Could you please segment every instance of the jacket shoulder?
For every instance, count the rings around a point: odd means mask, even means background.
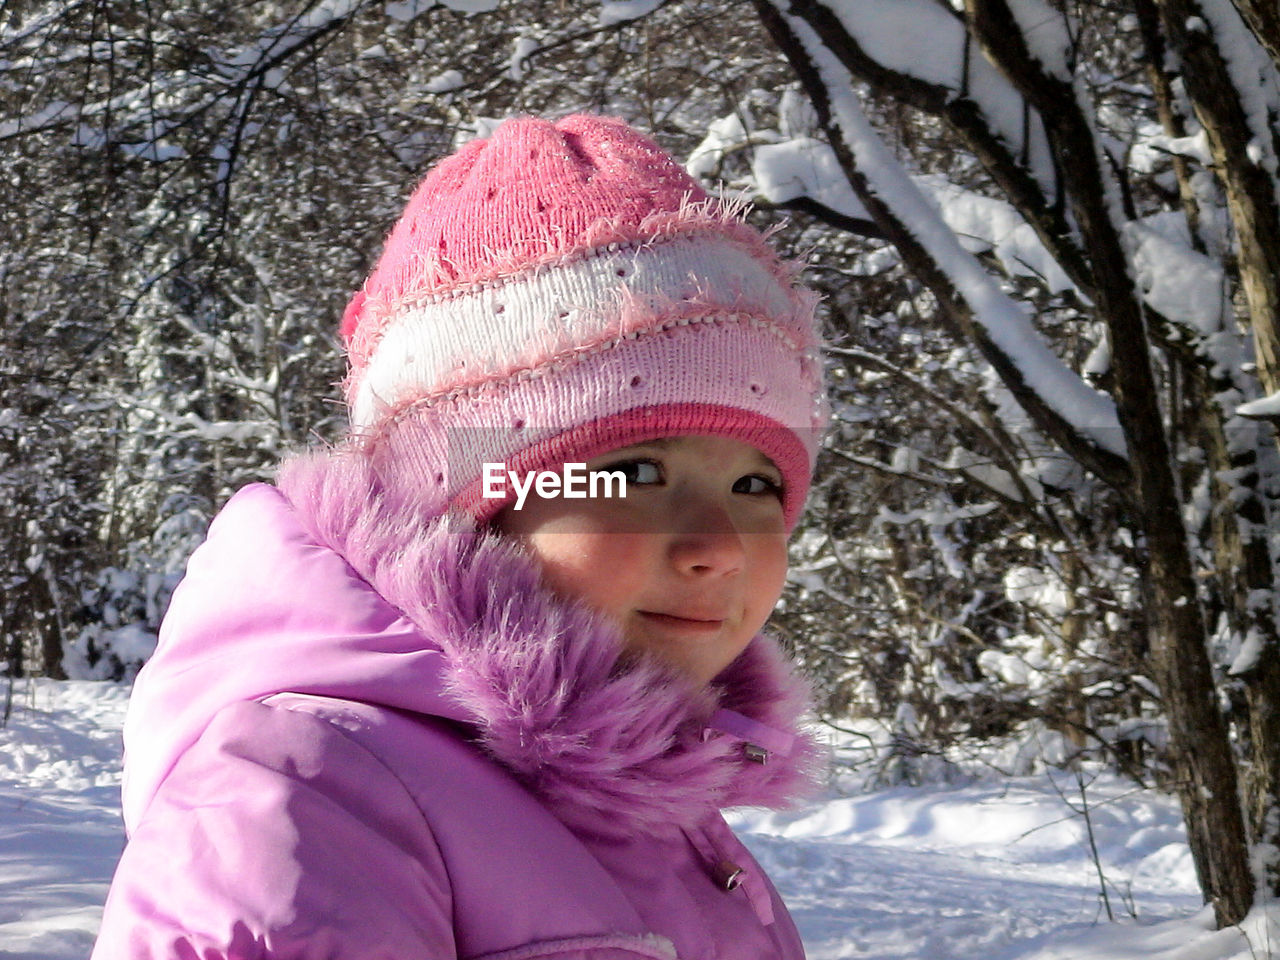
[[[617,957],[675,956],[651,952],[667,941],[653,937],[616,878],[581,839],[499,761],[488,755],[466,725],[359,703],[285,693],[267,702],[318,717],[338,728],[393,775],[428,823],[456,904],[454,932],[460,957],[507,957],[505,951],[545,944],[550,952],[528,955],[560,959],[550,944],[577,944],[571,949],[624,949],[618,944],[635,943],[634,952]],[[565,960],[597,957],[597,953],[564,953]]]
[[[225,707],[166,777],[128,843],[113,881],[94,958],[145,960],[191,955],[212,959],[358,960],[396,956],[513,960],[675,960],[668,940],[651,935],[608,873],[577,839],[497,763],[483,754],[457,724],[333,698],[282,693],[263,702],[242,702]]]
[[[244,957],[337,958],[348,960],[388,956],[456,956],[452,930],[453,903],[447,873],[428,824],[402,784],[383,764],[330,723],[304,712],[244,701],[224,708],[165,778],[122,855],[107,903],[94,958]]]

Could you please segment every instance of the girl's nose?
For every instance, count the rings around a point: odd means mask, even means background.
[[[709,576],[732,574],[742,569],[745,561],[745,551],[742,536],[723,507],[705,503],[685,505],[674,519],[668,551],[669,558],[678,571],[686,575]]]

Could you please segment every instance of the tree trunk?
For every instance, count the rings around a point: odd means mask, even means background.
[[[1268,171],[1265,159],[1276,155],[1274,130],[1265,138],[1252,121],[1220,45],[1253,42],[1243,24],[1239,24],[1241,37],[1216,37],[1208,25],[1214,21],[1205,8],[1194,0],[1158,0],[1170,45],[1182,63],[1181,77],[1206,132],[1218,174],[1224,184],[1239,249],[1239,269],[1253,333],[1260,380],[1268,394],[1280,393],[1280,213],[1273,174]],[[1222,13],[1234,17],[1234,10],[1223,6]]]
[[[1147,74],[1152,86],[1158,115],[1164,132],[1173,139],[1187,136],[1185,118],[1177,107],[1178,101],[1174,91],[1175,76],[1168,66],[1168,51],[1160,21],[1160,13],[1155,0],[1135,0],[1134,5],[1146,51]],[[1177,181],[1181,205],[1186,219],[1193,249],[1204,253],[1204,243],[1200,233],[1201,219],[1200,204],[1192,184],[1190,164],[1184,156],[1172,154],[1170,160]]]
[[[1080,559],[1076,554],[1068,552],[1062,558],[1061,576],[1064,589],[1065,608],[1060,627],[1060,641],[1073,659],[1078,655],[1080,644],[1085,635],[1086,619],[1079,610],[1079,592],[1083,580]],[[1088,739],[1086,732],[1089,726],[1089,719],[1081,674],[1075,673],[1066,678],[1065,685],[1067,694],[1063,705],[1064,721],[1060,730],[1077,751],[1084,750]]]
[[[1007,0],[965,0],[972,26],[989,58],[998,65],[1044,117],[1079,228],[1093,256],[1096,310],[1107,324],[1117,376],[1115,394],[1118,415],[1124,428],[1134,480],[1131,499],[1142,522],[1148,558],[1144,582],[1152,632],[1151,650],[1168,720],[1177,787],[1202,888],[1220,927],[1240,922],[1252,905],[1253,889],[1233,755],[1218,705],[1191,560],[1151,358],[1144,309],[1130,275],[1127,252],[1114,215],[1114,199],[1119,193],[1072,84],[1047,70],[1027,46]]]
[[[1250,840],[1260,850],[1280,851],[1280,638],[1271,605],[1260,601],[1276,589],[1276,576],[1267,541],[1268,513],[1257,445],[1242,449],[1227,438],[1222,424],[1233,412],[1222,409],[1217,397],[1240,397],[1240,388],[1225,377],[1222,366],[1189,348],[1185,330],[1169,344],[1189,373],[1189,383],[1198,395],[1192,405],[1201,415],[1200,431],[1219,493],[1214,502],[1233,505],[1231,511],[1214,511],[1214,554],[1219,582],[1236,631],[1259,645],[1258,657],[1237,676],[1245,695],[1239,738],[1248,758],[1241,771],[1245,814]],[[1191,53],[1202,62],[1185,83],[1197,100],[1202,121],[1218,130],[1212,141],[1227,190],[1242,195],[1232,202],[1232,212],[1247,219],[1241,233],[1242,271],[1252,271],[1255,284],[1245,287],[1252,314],[1255,300],[1265,312],[1276,294],[1266,292],[1280,281],[1269,261],[1280,255],[1271,239],[1265,239],[1265,223],[1277,218],[1275,192],[1262,192],[1250,173],[1237,169],[1247,155],[1248,139],[1229,150],[1219,144],[1248,133],[1239,104],[1231,102],[1234,90],[1217,50],[1199,48]],[[1162,65],[1166,62],[1164,37],[1155,0],[1138,0],[1137,9],[1148,51],[1149,70],[1163,126],[1171,137],[1185,137],[1187,130],[1176,113],[1169,79]],[[1280,9],[1272,2],[1234,1],[1275,62],[1280,63]],[[1186,160],[1174,157],[1174,168],[1194,241],[1199,209],[1191,190]],[[1274,853],[1264,859],[1258,879],[1272,896],[1280,896],[1280,866]],[[1264,226],[1260,235],[1249,186],[1258,188]],[[1167,17],[1183,16],[1185,8],[1166,1],[1160,5]],[[1198,39],[1183,30],[1182,44],[1200,45]],[[1276,325],[1265,321],[1253,324],[1254,333]],[[1270,246],[1255,250],[1260,241]]]

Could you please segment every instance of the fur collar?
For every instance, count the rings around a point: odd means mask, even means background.
[[[387,601],[400,610],[444,655],[443,688],[473,718],[479,744],[537,795],[571,828],[598,833],[662,832],[697,825],[719,808],[744,805],[778,807],[811,788],[821,751],[796,725],[807,704],[807,686],[794,675],[774,640],[761,635],[709,688],[697,688],[653,659],[642,658],[619,667],[620,636],[612,623],[580,606],[564,602],[541,586],[536,562],[512,542],[453,516],[416,520],[411,494],[382,486],[364,457],[337,451],[298,457],[283,466],[277,483],[313,538],[337,553]],[[768,740],[773,749],[766,764],[751,761],[744,750],[745,740]]]

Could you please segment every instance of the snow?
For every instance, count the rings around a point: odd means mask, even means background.
[[[514,41],[511,55],[508,64],[508,74],[514,81],[519,81],[524,78],[526,70],[526,61],[540,49],[540,44],[535,38],[524,36],[518,36]]]
[[[967,190],[939,176],[913,176],[910,180],[931,201],[966,250],[973,253],[993,252],[1010,275],[1039,277],[1050,291],[1059,293],[1075,287],[1021,214],[1008,202]],[[807,135],[757,146],[752,156],[752,177],[758,194],[772,204],[782,204],[804,195],[848,217],[867,219],[871,216],[850,186],[830,145]],[[689,170],[695,177],[704,173],[705,162]],[[711,152],[707,140],[698,150]]]
[[[1025,114],[1025,100],[969,38],[960,19],[933,0],[827,0],[824,4],[859,47],[861,52],[887,69],[947,91],[949,96],[966,98],[978,107],[992,130],[1008,145],[1011,151],[1025,156],[1029,170],[1049,197],[1055,194],[1057,179],[1041,122],[1033,110]],[[1036,38],[1029,39],[1033,52],[1041,53]],[[1050,46],[1039,37],[1040,46]]]
[[[963,53],[966,42],[963,25],[959,19],[932,0],[857,0],[848,2],[826,4],[850,36],[855,38],[863,50],[885,67],[936,85],[958,88],[963,84]],[[924,42],[931,43],[930,56],[921,57]]]
[[[848,185],[834,152],[827,144],[812,137],[802,137],[780,143],[759,145],[752,155],[752,171],[758,191],[768,201],[775,204],[783,204],[799,197],[808,197],[835,211],[853,218],[870,219],[870,215]]]
[[[873,788],[868,764],[851,766],[856,740],[832,733],[838,772],[819,798],[792,812],[737,811],[730,821],[779,887],[797,922],[811,960],[948,960],[960,956],[990,960],[1242,960],[1275,955],[1280,941],[1280,906],[1259,909],[1239,928],[1215,932],[1195,887],[1194,873],[1174,800],[1104,774],[1085,781],[1085,797],[1116,922],[1106,922],[1100,900],[1097,868],[1089,856],[1079,786],[1070,773],[1014,778],[970,775],[959,782]],[[18,681],[12,715],[0,738],[0,954],[12,960],[80,960],[89,952],[115,860],[124,844],[119,816],[120,734],[129,688],[112,683]]]
[[[442,5],[453,11],[469,15],[493,12],[499,7],[501,0],[444,0]]]
[[[30,116],[21,116],[13,120],[7,120],[0,124],[0,140],[8,139],[28,130],[37,129],[50,125],[60,120],[74,109],[73,105],[64,101],[54,101]],[[82,110],[79,115],[84,115]]]
[[[741,119],[736,112],[712,122],[708,127],[707,134],[703,141],[692,151],[686,163],[686,169],[694,178],[705,178],[717,176],[718,167],[726,153],[736,148],[747,139],[747,133]]]
[[[1011,276],[1033,276],[1041,278],[1048,289],[1056,293],[1074,289],[1073,285],[1055,259],[1044,246],[1033,229],[1013,206],[1005,201],[984,196],[950,183],[943,177],[923,177],[912,179],[937,205],[946,224],[956,233],[965,249],[975,253],[992,250]]]
[[[1256,667],[1265,649],[1266,639],[1255,629],[1249,630],[1227,671],[1229,676],[1238,676],[1248,672]]]
[[[408,22],[427,12],[436,6],[435,0],[405,0],[405,2],[388,2],[385,7],[385,12],[388,17],[400,22]]]
[[[1261,419],[1280,418],[1280,393],[1270,395],[1244,403],[1237,407],[1235,411],[1238,416]]]
[[[1229,305],[1226,301],[1227,284],[1221,263],[1192,249],[1185,239],[1164,234],[1154,223],[1132,222],[1126,225],[1126,235],[1132,254],[1132,269],[1144,300],[1170,320],[1203,336],[1211,335],[1221,329]]]
[[[432,94],[440,94],[450,92],[461,88],[465,83],[465,78],[459,71],[450,69],[434,77],[425,84],[425,91]]]
[[[1248,125],[1254,134],[1247,149],[1251,162],[1264,168],[1274,178],[1278,164],[1272,141],[1273,133],[1270,120],[1280,109],[1280,80],[1277,76],[1276,68],[1230,0],[1200,0],[1199,8],[1208,22],[1207,28],[1216,41],[1216,48],[1223,57]]]
[[[1037,60],[1046,74],[1069,84],[1073,78],[1069,63],[1074,45],[1066,16],[1040,0],[1011,0],[1009,8],[1032,57]]]
[[[226,67],[256,69],[269,58],[279,60],[295,47],[304,42],[316,31],[335,21],[350,17],[359,6],[359,0],[321,0],[304,14],[290,18],[277,28],[267,31],[261,40],[225,57]]]
[[[91,947],[114,863],[124,845],[119,810],[120,730],[129,689],[121,685],[83,681],[62,682],[18,682],[12,716],[0,735],[0,851],[0,954],[14,960],[56,960],[85,957]]]
[[[599,16],[600,26],[607,27],[646,16],[658,8],[664,0],[603,0]]]
[[[1062,620],[1070,611],[1070,599],[1065,585],[1059,576],[1039,566],[1016,565],[1009,568],[1004,575],[1003,582],[1005,593],[1011,602],[1034,605],[1052,620]]]
[[[1023,489],[1008,472],[995,465],[989,456],[977,454],[957,444],[952,450],[946,462],[947,467],[962,472],[971,479],[1004,498],[1014,502],[1024,502]],[[1026,489],[1039,499],[1042,493],[1040,486],[1033,477],[1023,477],[1022,481]]]
[[[1135,170],[1150,174],[1162,160],[1164,154],[1171,153],[1191,159],[1206,167],[1212,167],[1214,161],[1206,130],[1202,126],[1191,135],[1180,137],[1171,137],[1157,127],[1153,127],[1150,135],[1144,137],[1135,145],[1130,161]]]

